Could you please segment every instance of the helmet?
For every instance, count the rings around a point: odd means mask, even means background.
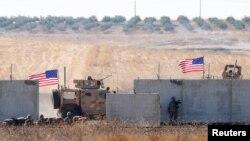
[[[71,117],[72,115],[72,113],[71,112],[67,112],[67,117]]]
[[[44,115],[42,113],[40,116],[40,119],[44,119]]]
[[[172,101],[175,101],[175,97],[173,95],[171,98]]]
[[[31,119],[31,115],[29,113],[26,118],[29,119]]]

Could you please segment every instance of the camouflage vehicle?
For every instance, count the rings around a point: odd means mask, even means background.
[[[107,90],[104,87],[103,80],[105,79],[97,80],[93,79],[89,76],[87,80],[74,80],[75,85],[75,89],[66,88],[62,88],[55,90],[53,90],[52,96],[52,100],[54,108],[55,109],[59,109],[58,112],[57,116],[59,117],[63,117],[64,118],[68,112],[71,112],[73,116],[78,116],[76,115],[85,116],[92,116],[99,115],[104,116],[106,112],[106,94]]]
[[[222,74],[222,78],[225,79],[242,79],[243,77],[241,73],[242,68],[241,67],[241,66],[236,65],[232,65],[228,64],[230,65],[226,65]]]

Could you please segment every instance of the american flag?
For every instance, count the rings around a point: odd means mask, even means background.
[[[200,57],[198,58],[190,59],[186,59],[180,62],[179,65],[181,68],[183,73],[193,72],[198,71],[204,71],[204,57]]]
[[[58,78],[58,70],[47,70],[43,73],[35,74],[29,76],[29,80],[38,80],[39,82],[39,87],[51,85],[57,85],[59,83]]]

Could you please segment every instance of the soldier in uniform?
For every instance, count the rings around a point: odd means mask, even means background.
[[[169,103],[168,110],[169,115],[170,123],[176,123],[177,122],[178,112],[178,106],[181,102],[180,101],[176,101],[174,95],[171,99],[171,102]]]
[[[8,125],[8,126],[12,125],[16,125],[16,119],[14,118],[10,118],[12,119],[6,119],[1,123],[4,125]]]
[[[64,117],[64,122],[68,124],[71,124],[72,123],[72,119],[73,117],[71,112],[67,112],[67,115],[65,119]]]
[[[106,93],[110,93],[110,87],[107,87],[106,89]]]
[[[106,90],[106,92],[104,96],[106,100],[106,95],[112,92],[110,92],[110,87],[107,87]]]
[[[33,120],[31,116],[32,115],[27,115],[27,117],[26,117],[24,125],[28,126],[29,125],[33,125]]]
[[[42,125],[46,123],[46,119],[45,119],[43,114],[41,114],[38,121],[37,122],[38,125]]]
[[[91,76],[88,76],[88,80],[93,80]]]

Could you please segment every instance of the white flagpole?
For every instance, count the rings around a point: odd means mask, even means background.
[[[60,88],[60,81],[59,77],[60,79],[59,74],[59,70],[57,68],[57,73],[58,77],[57,75],[58,79],[58,91]]]
[[[205,66],[204,68],[205,64],[204,55],[203,58],[203,80],[205,76]]]

